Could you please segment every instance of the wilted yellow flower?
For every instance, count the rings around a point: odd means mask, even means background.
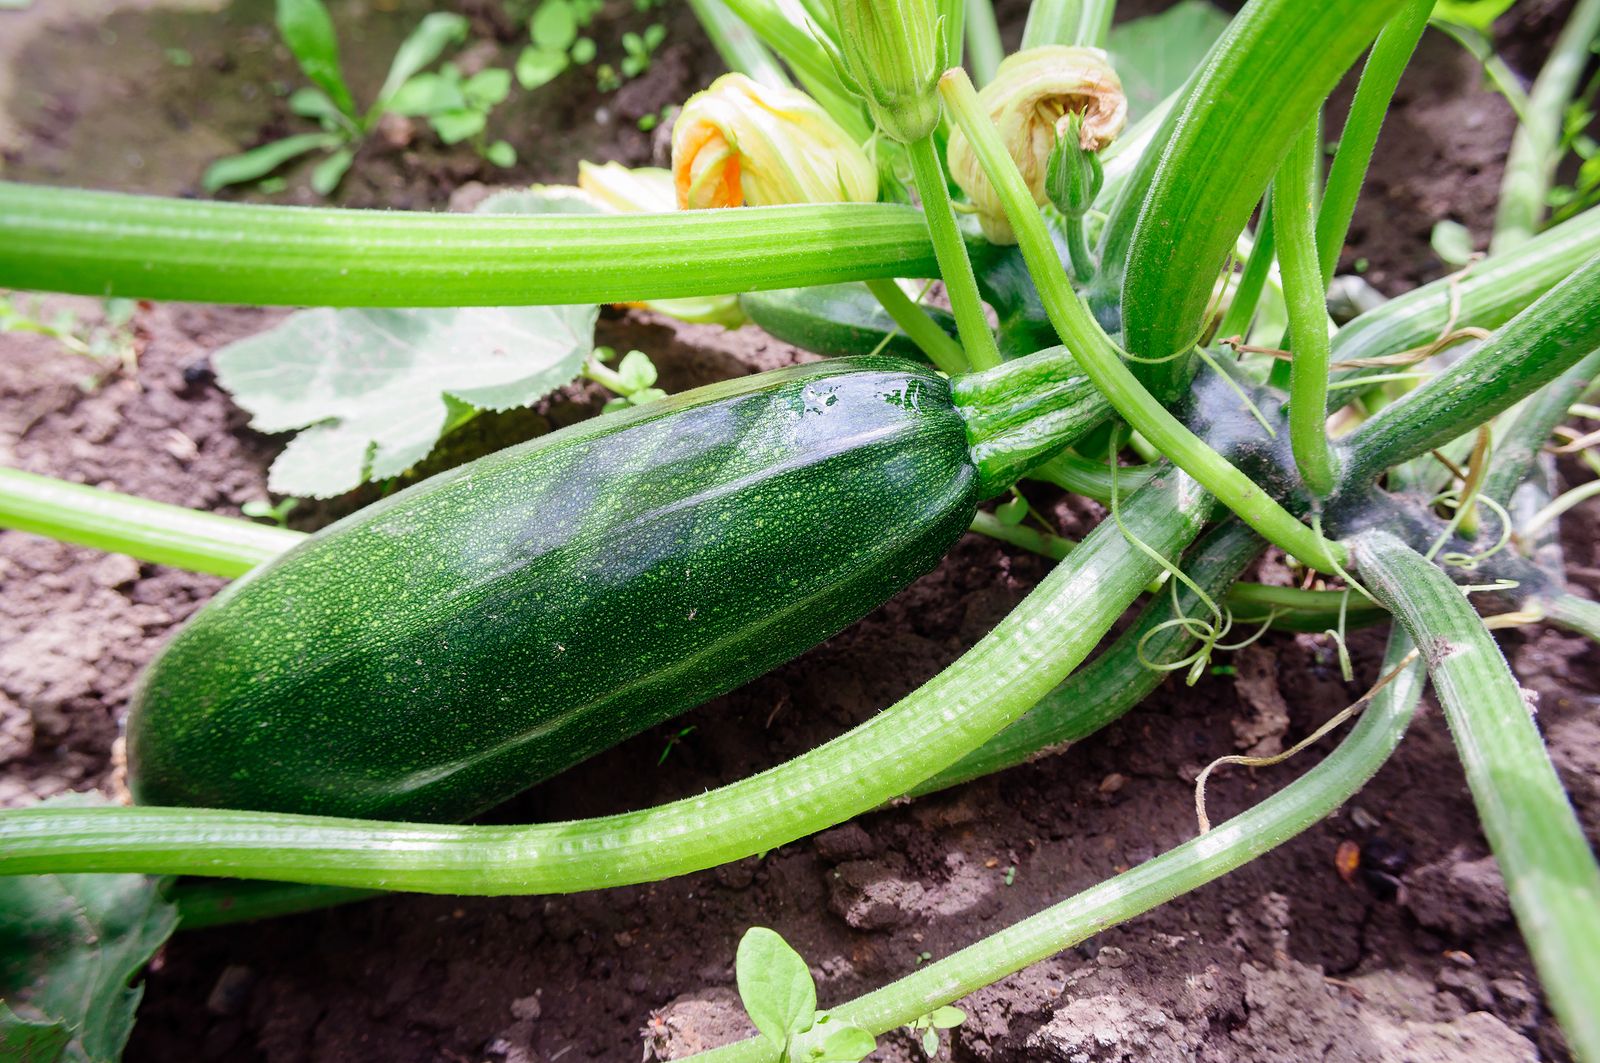
[[[994,80],[979,93],[979,99],[997,127],[1038,204],[1046,203],[1046,174],[1058,136],[1068,131],[1070,114],[1080,114],[1079,139],[1084,151],[1099,151],[1121,132],[1127,118],[1127,102],[1119,79],[1100,49],[1051,45],[1025,50],[1008,57],[1001,65]],[[958,129],[953,131],[947,148],[951,176],[973,202],[985,235],[996,244],[1017,242],[1001,206],[965,136]]]
[[[673,130],[673,171],[678,206],[689,209],[833,202],[874,202],[878,196],[878,171],[861,147],[810,97],[796,90],[765,87],[740,74],[726,74],[686,102]]]

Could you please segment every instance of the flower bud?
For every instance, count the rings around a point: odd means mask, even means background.
[[[673,170],[678,206],[688,209],[809,203],[872,202],[879,198],[877,169],[859,145],[811,97],[795,90],[763,86],[740,74],[726,74],[686,102],[672,132]]]
[[[999,68],[995,79],[979,93],[979,101],[997,126],[1038,205],[1046,202],[1046,181],[1051,157],[1059,140],[1073,124],[1071,118],[1078,114],[1077,139],[1082,152],[1098,152],[1119,134],[1126,122],[1127,104],[1120,81],[1100,49],[1051,45],[1026,50],[1008,57]],[[985,234],[995,243],[1016,243],[998,199],[964,135],[953,130],[947,150],[951,176],[973,202]]]
[[[1074,219],[1082,217],[1091,208],[1103,185],[1104,173],[1098,154],[1083,148],[1081,135],[1082,115],[1074,112],[1068,116],[1068,125],[1059,137],[1049,159],[1045,183],[1048,198],[1062,214]]]
[[[842,49],[838,59],[842,80],[864,98],[879,129],[893,140],[907,144],[927,136],[940,123],[941,107],[936,87],[945,65],[940,23],[933,0],[832,0],[832,8]]]

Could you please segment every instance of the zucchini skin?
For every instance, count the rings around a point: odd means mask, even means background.
[[[142,677],[128,723],[130,782],[136,801],[426,821],[465,819],[633,734],[754,678],[838,632],[934,566],[969,525],[981,492],[963,416],[951,402],[949,382],[927,367],[890,356],[818,362],[713,385],[616,416],[594,419],[436,476],[328,527],[227,588],[184,627]]]

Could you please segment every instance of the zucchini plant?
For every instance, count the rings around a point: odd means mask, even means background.
[[[1542,498],[1541,448],[1600,374],[1600,212],[1582,211],[1546,227],[1549,168],[1509,170],[1494,254],[1332,329],[1326,293],[1395,87],[1433,12],[1433,0],[1249,0],[1177,91],[1131,116],[1118,86],[1110,0],[1035,0],[1019,55],[1003,58],[987,0],[704,1],[695,4],[751,107],[805,91],[805,102],[756,114],[705,99],[675,131],[678,203],[736,208],[591,215],[422,215],[202,203],[0,184],[0,287],[140,298],[348,307],[555,305],[739,296],[752,320],[831,359],[624,409],[420,483],[311,537],[0,470],[0,525],[240,578],[178,635],[145,676],[130,725],[133,807],[46,806],[0,812],[0,874],[205,875],[267,884],[179,887],[186,923],[282,912],[382,889],[465,894],[555,893],[653,881],[761,853],[890,802],[994,772],[1114,721],[1175,670],[1195,676],[1234,630],[1392,624],[1384,667],[1339,748],[1286,789],[1185,844],[860,998],[819,1011],[803,964],[760,932],[746,948],[778,958],[739,980],[763,1036],[707,1055],[719,1061],[862,1057],[864,1036],[956,1022],[946,1007],[963,995],[1238,867],[1337,809],[1393,752],[1431,676],[1551,1006],[1578,1058],[1600,1061],[1600,871],[1489,627],[1548,621],[1600,639],[1600,606],[1572,594],[1536,548],[1570,500]],[[454,823],[642,728],[762,672],[843,627],[932,565],[968,525],[1058,558],[1048,578],[957,662],[876,717],[789,762],[707,793],[617,816],[524,827]],[[1026,476],[1108,502],[1111,515],[1076,545],[977,507]],[[1325,99],[1359,61],[1361,80],[1325,178],[1318,175]],[[1269,543],[1293,560],[1304,588],[1267,587],[1240,580]],[[1600,5],[1581,3],[1562,42],[1593,39]],[[1093,648],[1148,590],[1133,623],[1086,665]],[[938,278],[951,312],[928,311],[914,292]],[[968,39],[982,93],[959,64]]]

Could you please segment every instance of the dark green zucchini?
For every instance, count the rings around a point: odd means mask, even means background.
[[[141,680],[128,726],[131,787],[137,801],[439,821],[464,819],[665,718],[748,681],[844,628],[931,567],[968,526],[979,500],[1004,488],[1027,464],[1069,443],[1104,414],[1104,405],[1059,350],[953,384],[925,366],[889,356],[835,360],[724,382],[619,415],[598,418],[441,474],[339,522],[230,586],[183,628]]]

